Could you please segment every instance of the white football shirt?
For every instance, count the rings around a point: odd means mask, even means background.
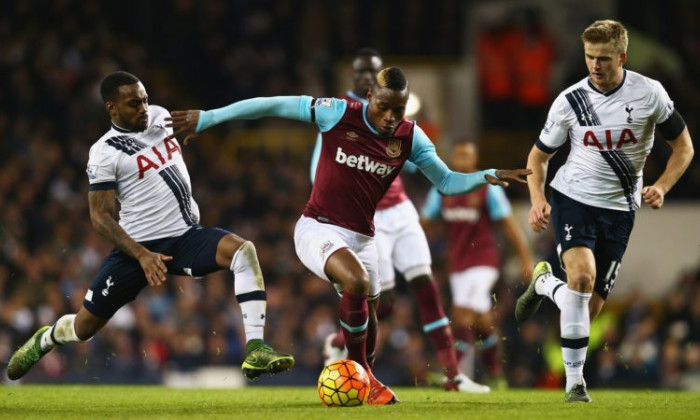
[[[547,120],[537,143],[539,149],[551,154],[567,141],[571,141],[571,149],[566,162],[557,172],[551,184],[554,189],[584,204],[608,209],[630,211],[638,209],[641,203],[642,173],[644,165],[653,145],[655,125],[666,121],[674,111],[673,103],[660,83],[633,71],[624,70],[623,82],[611,91],[604,93],[597,90],[587,77],[563,91],[556,99],[550,109]]]
[[[166,128],[164,118],[171,116],[166,109],[156,105],[149,105],[149,119],[147,129],[141,132],[132,132],[126,131],[112,124],[112,128],[97,141],[90,149],[87,170],[91,191],[98,190],[115,189],[117,198],[121,205],[119,224],[131,238],[138,242],[182,235],[193,225],[199,222],[199,209],[191,193],[190,177],[183,159],[180,146],[176,139],[164,139],[173,132],[171,128]]]

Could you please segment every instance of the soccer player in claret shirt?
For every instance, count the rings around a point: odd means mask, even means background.
[[[219,109],[208,111],[174,111],[170,120],[176,136],[183,136],[185,143],[197,133],[222,122],[237,119],[255,119],[267,116],[274,116],[316,124],[323,134],[323,143],[311,196],[295,229],[294,238],[297,254],[306,267],[319,277],[333,283],[342,293],[340,304],[340,319],[350,359],[355,360],[368,370],[372,382],[368,404],[391,404],[398,401],[392,391],[373,376],[366,355],[372,353],[376,338],[376,318],[373,304],[367,304],[380,293],[373,219],[377,204],[384,195],[407,159],[415,163],[429,180],[447,194],[465,193],[488,183],[507,185],[507,181],[524,182],[529,170],[489,170],[467,175],[453,172],[439,159],[431,142],[415,123],[403,118],[409,93],[407,79],[398,67],[389,67],[378,72],[376,82],[367,96],[368,104],[333,98],[313,98],[305,96],[259,98],[244,100]]]
[[[391,315],[394,301],[395,269],[402,274],[416,300],[424,331],[432,344],[445,376],[444,389],[474,393],[490,392],[490,388],[474,382],[467,376],[459,371],[457,354],[454,344],[450,323],[444,312],[437,284],[432,277],[430,248],[420,223],[418,213],[405,192],[401,176],[397,176],[379,202],[374,216],[375,238],[379,259],[380,295],[376,303],[372,301],[371,305],[377,305],[375,310],[378,321]],[[376,50],[365,48],[357,52],[352,63],[352,74],[353,88],[340,98],[350,102],[367,103],[367,94],[375,82],[377,73],[382,68],[382,58]],[[325,339],[324,352],[326,364],[336,360],[346,358],[345,338],[342,330],[331,334]],[[311,162],[311,180],[315,177],[324,136],[319,132]],[[368,362],[371,366],[375,357],[373,345],[369,345],[367,357]],[[371,341],[374,333],[369,330],[368,336]]]
[[[442,219],[445,223],[448,240],[449,281],[452,294],[452,328],[460,361],[464,356],[477,347],[493,384],[500,385],[504,383],[500,354],[501,342],[492,312],[492,291],[499,277],[500,257],[500,247],[495,238],[495,227],[499,225],[518,253],[524,278],[529,281],[532,271],[532,258],[523,234],[511,210],[510,204],[503,189],[498,186],[488,185],[470,193],[451,197],[443,196],[433,187],[429,192],[420,215],[426,220]],[[469,173],[475,172],[478,167],[478,148],[473,142],[457,141],[451,150],[451,165],[454,170]]]
[[[124,72],[115,72],[106,77],[101,83],[101,94],[111,121],[111,127],[90,149],[87,170],[89,185],[88,200],[92,224],[99,233],[114,244],[115,248],[105,259],[90,286],[78,313],[64,315],[52,326],[43,327],[11,356],[7,371],[9,378],[15,380],[26,374],[44,355],[57,346],[88,341],[104,326],[117,310],[134,299],[146,285],[156,287],[166,282],[166,273],[199,277],[225,268],[233,272],[235,294],[242,311],[247,345],[242,370],[249,379],[264,374],[286,371],[294,365],[293,356],[276,353],[263,342],[266,306],[264,282],[253,243],[221,229],[199,226],[199,209],[192,195],[189,174],[181,153],[181,148],[164,121],[170,115],[166,109],[149,103],[145,88],[137,76]],[[113,218],[117,201],[121,204],[119,222]]]
[[[627,58],[628,34],[622,23],[611,20],[594,21],[581,35],[589,76],[566,89],[555,99],[539,138],[529,154],[527,166],[534,172],[528,182],[532,206],[529,215],[529,222],[534,232],[545,230],[551,218],[561,263],[566,272],[566,283],[554,277],[549,263],[541,262],[536,265],[530,285],[516,303],[515,315],[519,321],[526,320],[536,312],[544,295],[560,308],[561,345],[566,375],[565,402],[591,402],[583,375],[591,320],[597,316],[614,285],[633,225],[635,213],[643,201],[655,210],[664,204],[664,197],[688,167],[694,153],[691,138],[684,121],[661,84],[638,73],[624,69]],[[643,186],[643,167],[653,145],[655,126],[668,141],[672,151],[664,171],[653,185]],[[557,172],[551,184],[553,191],[550,205],[545,198],[544,183],[549,159],[566,141],[570,141],[571,149],[566,162]]]

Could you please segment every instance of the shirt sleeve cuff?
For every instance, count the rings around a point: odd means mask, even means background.
[[[546,145],[539,139],[536,142],[536,146],[542,151],[548,154],[552,154],[556,152],[557,150],[556,148],[552,148]]]

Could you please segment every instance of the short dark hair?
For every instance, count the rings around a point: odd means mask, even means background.
[[[388,67],[383,69],[377,74],[376,79],[376,86],[382,88],[386,88],[397,91],[402,91],[408,87],[408,83],[406,78],[403,72],[400,68],[396,67]]]
[[[141,82],[138,78],[132,74],[124,71],[117,71],[104,78],[101,84],[100,89],[101,96],[104,102],[110,101],[114,100],[120,86],[135,84]]]
[[[378,51],[372,48],[367,47],[359,49],[355,54],[353,58],[371,57],[378,57],[382,61],[382,57]]]

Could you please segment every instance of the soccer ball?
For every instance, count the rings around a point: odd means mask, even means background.
[[[370,382],[369,377],[366,371],[361,365],[354,361],[350,360],[338,360],[325,367],[321,373],[318,380],[318,394],[324,404],[330,407],[342,407],[359,406],[366,402],[370,389]]]

